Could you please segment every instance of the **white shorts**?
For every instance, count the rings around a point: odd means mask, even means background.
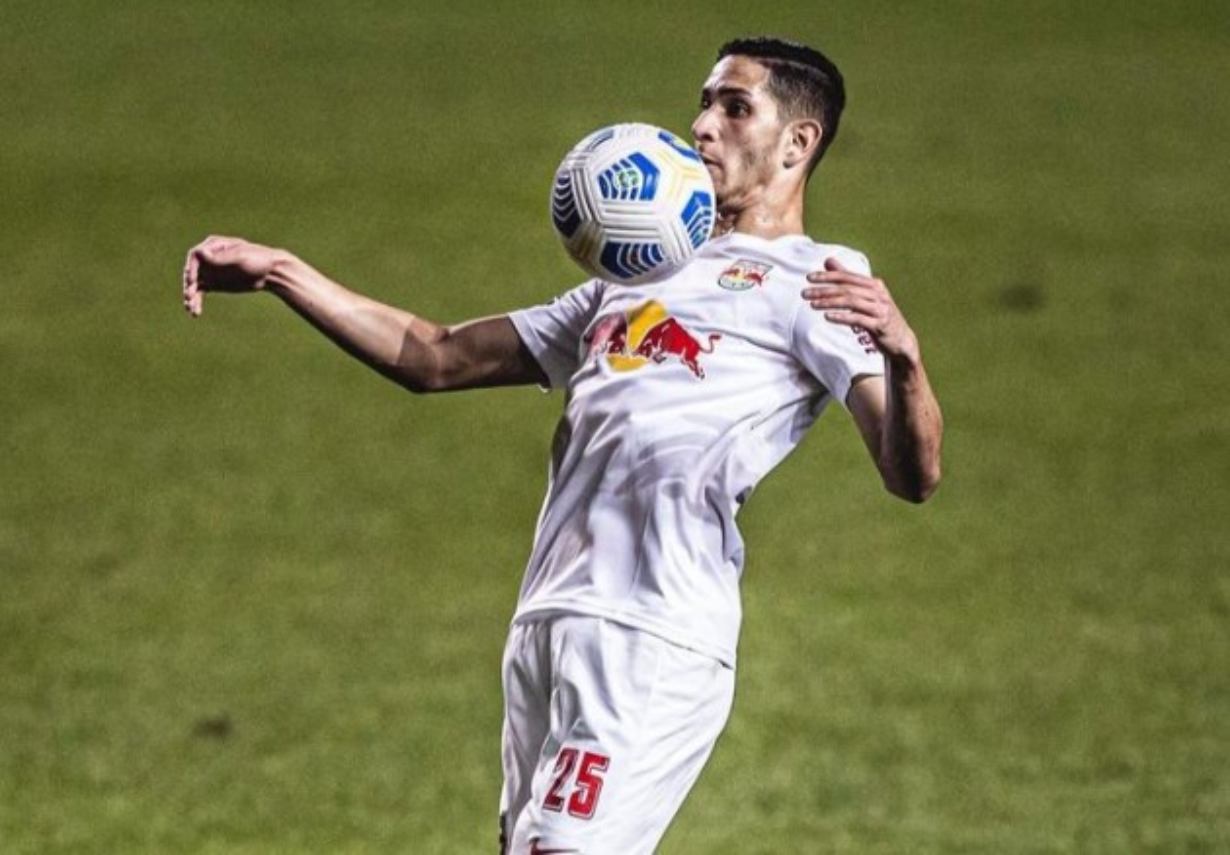
[[[696,780],[728,718],[733,698],[734,671],[711,657],[682,648],[653,635],[599,618],[574,615],[554,615],[516,622],[511,629],[503,661],[505,704],[502,747],[504,783],[501,801],[502,851],[514,855],[553,852],[624,855],[652,852]]]

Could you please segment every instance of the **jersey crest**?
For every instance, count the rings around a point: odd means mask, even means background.
[[[658,300],[649,300],[625,312],[612,313],[598,318],[586,337],[590,355],[605,359],[614,370],[621,372],[634,371],[650,364],[660,364],[673,357],[677,359],[698,379],[704,379],[706,373],[700,363],[701,356],[712,352],[721,335],[716,333],[707,335],[707,345],[670,314],[666,307]]]
[[[718,282],[719,286],[729,291],[743,291],[764,285],[772,268],[770,264],[743,259],[738,259],[728,268],[719,275]]]

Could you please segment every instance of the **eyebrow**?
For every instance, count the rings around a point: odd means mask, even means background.
[[[709,87],[702,88],[701,95],[711,97],[715,94],[719,96],[744,96],[749,97],[752,95],[751,91],[741,87],[733,86],[722,86],[715,90]]]

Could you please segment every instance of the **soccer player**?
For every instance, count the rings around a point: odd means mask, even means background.
[[[657,285],[623,287],[592,279],[545,305],[446,327],[351,292],[288,252],[229,237],[210,237],[189,252],[184,273],[183,303],[195,317],[207,292],[271,292],[357,358],[415,393],[527,383],[567,391],[552,451],[549,484],[504,655],[502,850],[513,853],[645,853],[653,850],[701,771],[730,712],[741,610],[738,586],[745,553],[734,517],[759,480],[791,451],[830,400],[849,410],[888,491],[911,502],[923,502],[939,484],[942,422],[913,331],[863,254],[803,235],[804,186],[836,134],[844,100],[843,80],[834,64],[814,49],[774,39],[752,38],[726,44],[702,90],[692,136],[714,180],[719,212],[714,238],[674,277]]]

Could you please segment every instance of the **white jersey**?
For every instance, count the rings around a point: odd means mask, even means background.
[[[884,373],[883,359],[867,333],[828,321],[801,297],[807,273],[820,270],[831,256],[855,272],[869,273],[866,257],[845,247],[818,244],[801,235],[768,240],[742,233],[712,239],[675,276],[654,285],[620,286],[593,279],[545,305],[511,313],[512,323],[554,387],[567,390],[565,409],[554,439],[549,481],[514,621],[554,612],[599,616],[648,632],[733,666],[741,617],[739,586],[745,551],[734,517],[757,483],[795,447],[831,398],[843,403],[855,377]]]

